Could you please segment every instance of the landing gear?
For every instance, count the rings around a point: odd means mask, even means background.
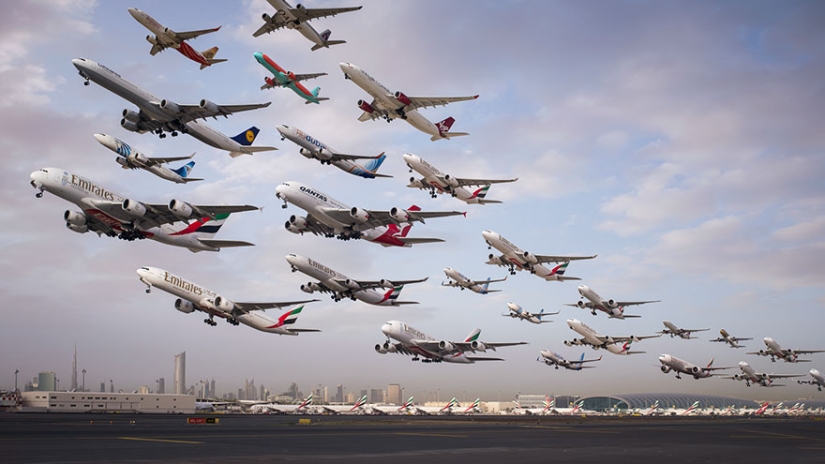
[[[238,326],[240,322],[233,318],[229,318],[231,319],[227,319],[227,322],[232,325],[234,326]],[[216,326],[216,323],[215,324]]]
[[[218,323],[213,320],[213,316],[211,315],[206,319],[204,319],[204,323],[211,326],[216,326],[217,324]]]
[[[595,310],[594,310],[590,312],[592,313],[591,314],[594,316],[598,315],[597,314]]]
[[[281,207],[283,208],[281,209],[286,209],[288,206],[288,204],[285,199],[284,202],[284,203]]]
[[[86,79],[84,82],[84,86],[88,86],[89,84],[89,79]]]
[[[41,191],[35,194],[36,198],[42,198],[43,196],[43,192]]]
[[[160,133],[159,136],[160,139],[162,139],[166,138],[166,134],[164,133]]]
[[[147,290],[146,288],[145,293],[149,294],[150,292],[151,294],[151,287],[147,287]]]
[[[351,79],[349,75],[346,73],[344,73],[344,78],[345,80],[349,80]]]
[[[178,132],[177,131],[173,131],[169,134],[173,137],[177,137],[178,136]]]

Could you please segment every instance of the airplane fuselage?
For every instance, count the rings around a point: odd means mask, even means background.
[[[340,282],[350,281],[348,277],[310,258],[294,254],[290,254],[285,257],[290,264],[293,271],[298,271],[320,281],[325,286],[334,292],[337,297],[351,296],[359,300],[369,304],[383,306],[394,306],[395,300],[390,298],[393,288],[383,291],[378,291],[374,288],[355,290]],[[301,286],[304,291],[311,290],[311,285]]]
[[[457,286],[461,288],[465,288],[479,294],[485,294],[489,293],[486,284],[479,284],[465,276],[456,270],[448,267],[444,269],[444,273],[451,279],[454,285],[451,286]]]
[[[682,373],[690,375],[696,379],[709,377],[713,374],[710,371],[706,370],[701,367],[685,361],[669,354],[663,354],[658,358],[661,365],[661,370],[666,374],[673,370],[677,372],[676,378],[680,378],[679,374]]]
[[[611,300],[605,300],[597,293],[586,285],[578,285],[578,291],[582,297],[588,300],[591,306],[591,310],[599,310],[604,312],[610,316],[610,317],[622,319],[624,318],[623,314],[624,308],[612,303]]]
[[[438,341],[438,340],[423,333],[400,321],[389,321],[382,326],[381,331],[388,337],[400,343],[413,353],[429,359],[435,359],[452,363],[473,363],[473,361],[467,358],[462,351],[445,355],[441,353],[427,350],[413,342],[416,340],[421,340]]]
[[[319,102],[318,98],[302,84],[291,79],[288,72],[281,67],[266,55],[255,51],[254,56],[259,63],[272,73],[279,86],[285,86],[289,88],[298,95],[307,101],[318,104]]]
[[[321,162],[327,162],[346,172],[360,177],[369,178],[375,178],[375,175],[360,165],[347,159],[338,159],[333,161],[329,161],[330,155],[340,153],[299,129],[291,127],[285,125],[281,125],[276,128],[282,136],[301,147],[300,154],[307,158],[316,159]]]

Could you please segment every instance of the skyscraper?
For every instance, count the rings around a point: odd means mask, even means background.
[[[187,392],[185,376],[185,351],[178,354],[174,357],[175,361],[174,370],[174,393],[179,395],[186,394]]]
[[[38,374],[38,384],[37,391],[56,391],[56,376],[54,372],[42,372]]]
[[[75,391],[78,389],[77,374],[77,356],[76,345],[75,343],[73,360],[72,367],[72,373],[71,380],[70,391]]]
[[[399,406],[403,404],[402,392],[399,384],[389,384],[387,391],[387,402],[391,404],[397,405]]]
[[[160,394],[164,394],[165,392],[165,379],[162,377],[158,379],[157,384],[158,384],[157,389],[157,393]]]
[[[340,383],[337,387],[336,395],[335,397],[335,401],[339,403],[343,403],[344,401],[344,396],[343,387]]]

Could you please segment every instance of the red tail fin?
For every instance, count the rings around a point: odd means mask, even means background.
[[[455,121],[454,117],[449,117],[435,124],[439,131],[442,136],[446,133],[449,132],[451,128]]]

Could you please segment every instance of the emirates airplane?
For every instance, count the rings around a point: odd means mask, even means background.
[[[487,199],[486,195],[492,183],[504,183],[515,182],[519,178],[507,179],[484,179],[458,178],[442,172],[437,168],[416,155],[407,153],[403,155],[404,160],[412,173],[413,170],[423,176],[420,180],[411,176],[409,187],[428,191],[433,199],[439,194],[447,193],[456,198],[469,204],[478,204],[501,203],[501,201]],[[468,190],[466,187],[474,186],[479,188]]]
[[[548,281],[581,280],[577,277],[564,276],[564,274],[570,261],[592,259],[598,255],[585,256],[532,255],[529,251],[524,251],[497,233],[486,229],[481,233],[488,245],[488,249],[495,248],[504,254],[498,256],[490,254],[487,264],[497,265],[509,268],[510,274],[515,276],[516,270],[526,270]],[[547,268],[542,264],[551,262],[558,264],[551,269]]]
[[[772,362],[775,362],[777,358],[781,359],[786,362],[794,363],[801,362],[810,362],[810,360],[804,359],[799,359],[799,355],[819,353],[825,352],[825,350],[786,349],[781,346],[780,344],[770,337],[766,337],[762,340],[766,346],[766,350],[760,350],[756,352],[749,352],[745,354],[753,354],[770,357]]]
[[[570,328],[582,336],[582,338],[575,338],[569,341],[565,339],[564,343],[566,346],[581,345],[588,345],[596,349],[602,348],[607,350],[612,353],[622,355],[640,354],[646,352],[640,351],[629,351],[630,343],[640,341],[644,339],[661,337],[661,334],[649,336],[608,336],[602,335],[577,319],[568,319],[567,323]]]
[[[624,314],[624,310],[626,306],[640,305],[659,302],[661,300],[639,301],[618,301],[611,299],[604,299],[597,293],[585,285],[579,285],[578,290],[581,296],[581,300],[575,304],[565,304],[569,306],[589,309],[594,316],[597,310],[603,311],[611,318],[621,319],[630,318],[637,318],[642,316],[634,315]]]

